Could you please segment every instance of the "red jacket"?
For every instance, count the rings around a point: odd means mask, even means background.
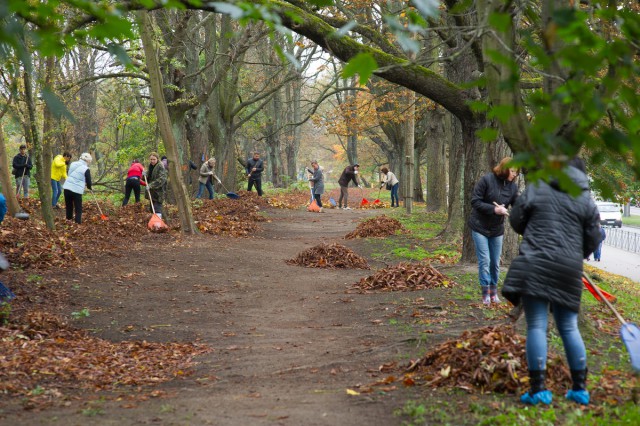
[[[128,179],[132,177],[136,177],[140,179],[141,179],[144,168],[142,164],[140,163],[133,163],[129,169],[128,171],[127,178]]]

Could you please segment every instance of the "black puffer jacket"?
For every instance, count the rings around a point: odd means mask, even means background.
[[[504,220],[505,216],[495,214],[495,207],[494,202],[502,204],[507,208],[513,205],[518,195],[518,189],[516,183],[497,177],[494,173],[490,173],[483,176],[475,185],[471,199],[472,210],[469,221],[469,225],[472,230],[481,234],[487,237],[496,237],[504,234]]]
[[[599,214],[596,206],[590,195],[587,176],[575,167],[568,167],[566,173],[582,189],[582,193],[576,198],[560,190],[557,184],[538,183],[529,185],[516,202],[510,214],[510,222],[515,231],[523,236],[518,255],[512,262],[504,282],[502,293],[511,303],[518,304],[520,297],[524,295],[544,299],[575,311],[579,310],[582,291],[582,281],[583,259],[592,253],[601,241],[598,225],[599,221]]]

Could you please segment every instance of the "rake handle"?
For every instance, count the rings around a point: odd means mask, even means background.
[[[100,213],[101,217],[104,216],[101,209],[96,197],[95,194],[92,189],[89,189],[89,190],[91,193],[95,203],[96,203],[97,206]]]
[[[595,286],[589,277],[585,272],[583,272],[583,276],[592,286],[595,291],[602,300],[615,315],[619,321],[622,325],[626,325],[627,323],[624,319],[610,302],[604,296],[596,284]]]
[[[145,181],[145,187],[149,194],[149,198],[153,214],[155,215],[155,209],[153,204],[152,197],[148,183],[146,176],[143,176]]]

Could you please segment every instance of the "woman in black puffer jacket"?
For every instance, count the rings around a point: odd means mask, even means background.
[[[589,191],[588,181],[582,159],[572,159],[565,171],[582,192],[576,197],[563,191],[556,182],[531,184],[517,200],[510,214],[510,222],[515,231],[523,236],[518,255],[513,261],[505,279],[502,294],[515,305],[522,302],[527,324],[527,337],[526,348],[531,390],[521,397],[522,402],[533,404],[541,403],[551,404],[552,395],[544,386],[546,372],[547,348],[547,314],[551,305],[556,325],[563,342],[573,382],[573,389],[567,393],[566,398],[586,405],[589,401],[589,395],[585,388],[587,370],[585,346],[578,328],[578,315],[582,290],[583,259],[590,255],[600,242],[599,213]]]

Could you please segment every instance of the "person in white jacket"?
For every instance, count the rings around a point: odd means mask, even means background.
[[[83,153],[78,161],[71,163],[68,173],[68,176],[63,186],[66,211],[66,219],[69,220],[75,219],[76,223],[80,224],[82,220],[82,198],[85,188],[92,189],[91,176],[89,166],[93,160],[89,153]],[[75,217],[73,215],[75,209]]]
[[[391,191],[391,207],[399,207],[399,194],[398,196],[399,188],[399,181],[393,172],[389,171],[389,168],[383,167],[381,171],[385,177],[381,184],[380,188],[386,186],[386,190],[387,189]]]

